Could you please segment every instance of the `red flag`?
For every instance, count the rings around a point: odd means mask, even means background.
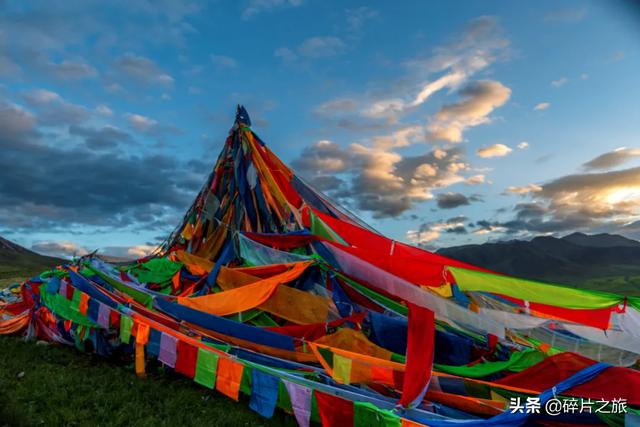
[[[354,421],[354,411],[353,402],[333,395],[324,393],[316,390],[314,393],[322,426],[325,427],[333,427],[352,426]]]
[[[431,310],[409,303],[408,304],[409,309],[408,322],[408,334],[406,363],[402,395],[399,403],[404,407],[414,406],[420,402],[425,394],[430,381],[432,371],[434,350],[434,337],[435,333],[434,314]]]

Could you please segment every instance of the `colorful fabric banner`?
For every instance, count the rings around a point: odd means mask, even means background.
[[[543,361],[529,368],[496,381],[497,384],[524,388],[540,391],[550,388],[589,367],[595,366],[595,362],[578,354],[566,352],[549,357]],[[629,405],[640,405],[640,371],[617,367],[610,367],[594,379],[567,390],[565,394],[572,396],[580,396],[593,399],[625,399]]]
[[[218,355],[215,353],[198,347],[196,367],[194,380],[195,382],[211,389],[213,389],[215,384],[218,359]]]
[[[162,333],[160,341],[160,349],[158,359],[160,361],[169,367],[174,368],[176,363],[177,354],[176,350],[177,344],[178,339],[172,335],[164,333]]]
[[[120,341],[124,343],[129,343],[131,335],[133,325],[133,321],[130,316],[122,315],[120,319]]]
[[[136,343],[135,346],[135,367],[136,375],[141,376],[145,376],[145,348],[144,344]]]
[[[337,427],[352,426],[354,421],[354,402],[316,390],[314,392],[314,396],[316,400],[321,423],[323,427]]]
[[[98,313],[97,323],[104,329],[108,329],[110,325],[109,318],[110,320],[110,313],[111,309],[105,304],[100,303]]]
[[[338,354],[333,354],[333,377],[338,383],[345,384],[350,384],[351,380],[351,373],[352,363],[351,359],[342,356]]]
[[[402,395],[399,404],[405,407],[412,407],[420,403],[426,391],[430,381],[433,363],[435,324],[434,313],[430,310],[409,303],[408,333],[407,352],[405,374]]]
[[[354,427],[401,427],[401,422],[400,418],[389,410],[383,410],[368,402],[360,402],[356,401],[354,404]]]
[[[89,299],[89,295],[86,294],[82,292],[78,292],[80,293],[80,298],[78,310],[81,314],[86,315],[87,315]]]
[[[148,343],[150,330],[149,325],[142,323],[137,323],[136,336],[136,344],[143,345],[143,346],[147,344]]]
[[[66,280],[61,280],[59,286],[59,294],[64,297],[66,298],[67,296],[67,284]]]
[[[190,378],[194,378],[196,370],[196,363],[198,355],[198,348],[181,340],[178,340],[177,345],[177,357],[175,367],[176,372],[181,373]]]
[[[495,374],[502,371],[519,372],[532,366],[544,360],[546,356],[541,352],[534,349],[530,349],[512,353],[507,361],[482,361],[469,366],[465,365],[459,366],[446,365],[442,364],[434,364],[434,368],[438,371],[460,376],[471,378],[480,378]]]
[[[160,347],[162,332],[155,329],[150,329],[149,338],[146,349],[149,356],[158,357],[160,353]]]
[[[270,418],[273,416],[278,398],[279,384],[280,381],[278,377],[272,375],[264,372],[256,368],[252,368],[252,378],[250,402],[250,408],[265,418]]]
[[[299,325],[304,325],[323,322],[327,320],[329,312],[331,299],[303,291],[299,290],[290,286],[278,286],[270,297],[256,308],[284,319]],[[225,291],[240,288],[245,289],[247,285],[261,281],[260,277],[254,276],[238,269],[223,268],[219,273],[217,283]]]
[[[571,288],[559,285],[555,285],[512,277],[499,275],[459,268],[449,267],[449,271],[453,274],[457,285],[462,291],[482,291],[495,293],[523,299],[527,301],[550,305],[562,304],[563,308],[576,309],[597,309],[611,307],[623,303],[624,298],[619,295],[602,292]]]
[[[186,298],[178,298],[178,303],[197,310],[216,315],[221,316],[242,312],[256,307],[263,303],[275,292],[277,287],[282,284],[287,283],[299,277],[310,264],[310,262],[294,263],[289,270],[281,274],[254,283],[230,290],[200,297]]]
[[[312,398],[312,389],[287,380],[283,380],[285,386],[289,395],[294,415],[300,427],[308,427],[310,423]]]
[[[237,401],[239,400],[239,393],[244,365],[234,360],[226,358],[220,358],[218,362],[216,386],[216,390],[229,397]]]

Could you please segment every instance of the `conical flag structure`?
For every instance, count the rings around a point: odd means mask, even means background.
[[[620,425],[638,419],[640,404],[640,373],[634,368],[640,355],[640,299],[515,278],[464,263],[385,237],[307,183],[280,160],[252,130],[248,112],[239,105],[234,124],[213,169],[181,223],[153,255],[129,263],[109,263],[92,254],[57,267],[0,293],[0,331],[70,345],[108,357],[116,348],[135,362],[136,372],[143,376],[148,361],[155,360],[205,386],[236,400],[247,394],[250,408],[268,418],[278,409],[291,413],[300,424],[413,426],[598,424]],[[557,400],[562,409],[558,415],[545,409]]]

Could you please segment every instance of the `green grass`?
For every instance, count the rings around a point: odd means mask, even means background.
[[[152,371],[146,378],[138,378],[131,366],[121,366],[100,357],[80,352],[72,347],[39,344],[24,341],[17,337],[0,336],[0,426],[66,425],[117,426],[200,426],[205,425],[228,426],[257,426],[296,425],[294,417],[277,410],[272,420],[264,419],[249,409],[247,399],[236,402],[214,391],[207,389],[180,375]]]
[[[47,268],[37,270],[27,271],[7,270],[3,270],[2,266],[0,266],[0,288],[8,286],[14,283],[19,283],[27,279],[35,276],[39,274]]]
[[[145,378],[137,378],[132,365],[125,366],[92,354],[80,352],[74,347],[27,342],[18,337],[0,335],[0,427],[9,426],[57,425],[74,426],[200,426],[204,425],[227,426],[266,426],[297,425],[293,417],[278,410],[270,421],[249,410],[247,397],[236,402],[214,391],[198,385],[181,375],[163,372],[159,369],[151,370]],[[0,268],[0,288],[36,275],[47,268],[18,271]]]

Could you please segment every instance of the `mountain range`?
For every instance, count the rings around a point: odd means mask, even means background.
[[[580,233],[574,233],[560,238],[545,236],[536,237],[528,241],[516,240],[443,248],[437,251],[440,254],[505,274],[531,279],[571,285],[577,287],[615,292],[630,295],[640,295],[640,242],[618,235],[604,233],[591,235]]]
[[[536,280],[571,285],[577,287],[615,292],[627,295],[640,295],[640,242],[619,235],[574,233],[560,238],[545,236],[536,237],[530,240],[514,240],[452,247],[439,249],[438,253],[446,256],[509,275]],[[28,276],[64,262],[62,259],[39,254],[6,239],[0,237],[0,281]]]

